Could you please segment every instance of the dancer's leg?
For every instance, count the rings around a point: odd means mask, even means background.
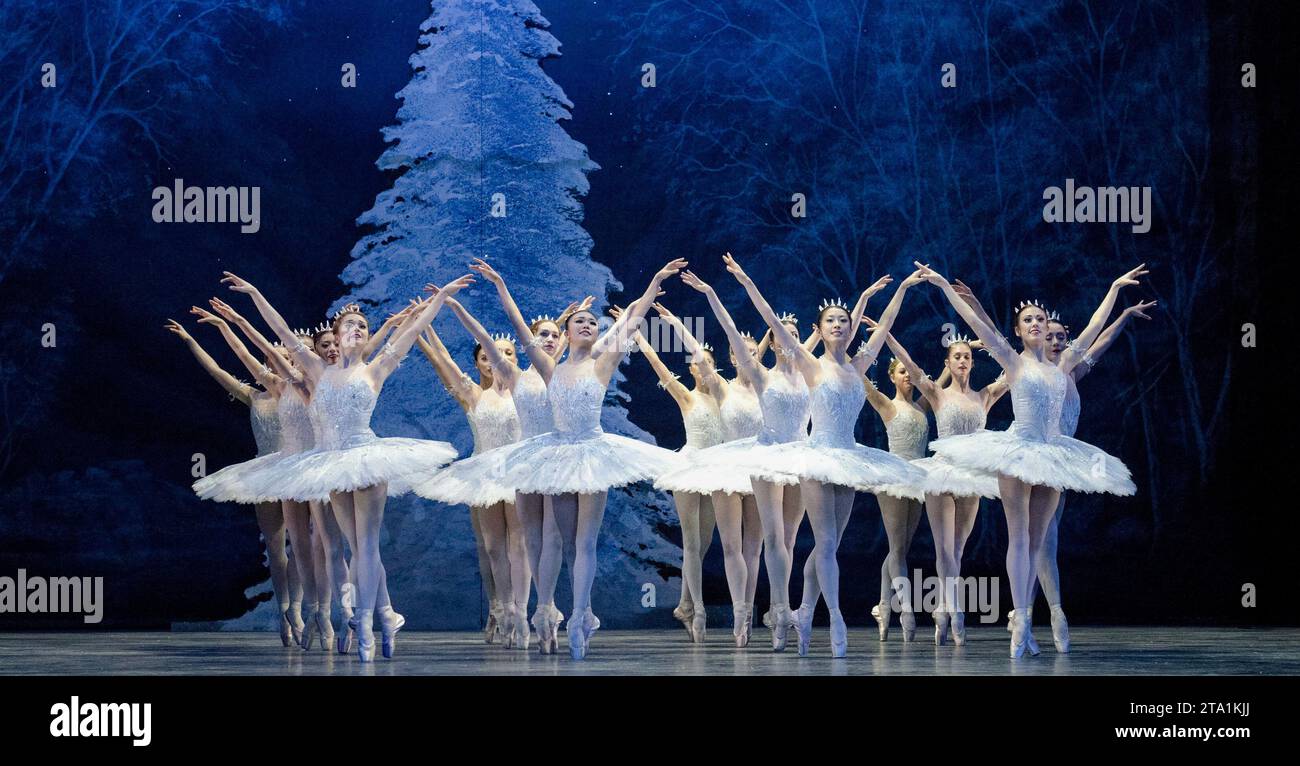
[[[290,607],[290,593],[288,577],[288,557],[285,549],[286,531],[282,508],[280,502],[267,502],[255,504],[256,519],[266,546],[273,591],[280,615]]]
[[[753,607],[760,571],[760,558],[763,540],[762,526],[755,499],[751,493],[743,496],[741,503],[742,525],[742,548],[744,556],[746,571],[745,594],[744,602]]]
[[[712,496],[712,504],[723,550],[724,564],[730,597],[734,608],[746,604],[746,591],[749,575],[746,565],[743,536],[743,500],[741,495],[716,492]]]
[[[754,495],[762,529],[764,546],[763,557],[767,568],[770,591],[770,601],[773,608],[788,607],[789,595],[790,559],[785,540],[783,505],[784,486],[760,479],[752,479]]]
[[[682,540],[682,591],[689,599],[693,612],[702,614],[705,609],[702,593],[702,566],[700,544],[700,520],[699,516],[701,495],[688,492],[674,492],[673,499],[681,528]]]

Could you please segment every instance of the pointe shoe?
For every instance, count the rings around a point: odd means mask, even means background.
[[[552,605],[544,604],[538,606],[531,620],[532,625],[536,629],[538,636],[538,644],[539,654],[546,655],[555,653],[557,649],[557,642],[555,634],[558,626],[555,616],[557,612]]]
[[[870,612],[872,617],[877,621],[878,627],[879,639],[882,643],[887,640],[890,627],[890,618],[891,608],[889,602],[881,602],[871,608]]]
[[[279,626],[279,632],[284,647],[288,648],[291,644],[295,642],[293,635],[292,627],[289,620],[288,609],[281,612],[281,618]]]
[[[296,645],[301,646],[303,642],[304,623],[301,617],[301,609],[296,609],[292,606],[284,611],[285,620],[289,623],[292,641]]]
[[[917,625],[916,616],[909,603],[900,614],[900,623],[902,630],[904,643],[911,643],[915,641]]]
[[[567,632],[572,660],[582,660],[586,656],[590,634],[588,624],[591,613],[589,608],[585,613],[571,617],[567,626]]]
[[[933,613],[933,617],[935,625],[934,642],[935,646],[942,646],[946,645],[951,621],[951,614],[940,606]]]
[[[1026,610],[1028,619],[1026,623],[1028,627],[1026,645],[1027,649],[1032,656],[1036,656],[1040,654],[1041,650],[1032,632],[1033,616],[1033,607],[1031,606]]]
[[[673,617],[682,623],[692,642],[695,642],[695,635],[692,629],[692,624],[694,616],[693,605],[689,604],[679,604],[672,612]]]
[[[750,637],[749,628],[750,616],[749,612],[750,606],[744,602],[733,606],[733,635],[737,648],[746,648]]]
[[[503,634],[503,638],[502,647],[506,649],[514,649],[518,638],[517,617],[518,617],[515,606],[512,602],[503,602],[502,611],[500,622]]]
[[[802,657],[807,655],[810,647],[812,628],[813,610],[805,605],[801,605],[798,609],[793,611],[794,625],[796,630],[797,646],[798,655]]]
[[[526,605],[515,604],[516,618],[516,648],[525,651],[530,647],[531,636],[529,624],[526,613]]]
[[[356,611],[351,622],[357,637],[357,643],[359,662],[373,662],[375,646],[373,631],[374,610],[361,609]]]
[[[500,636],[501,629],[500,622],[500,617],[502,606],[500,601],[492,601],[490,605],[488,619],[485,628],[485,642],[489,644],[497,643],[496,642]]]
[[[690,628],[692,639],[695,643],[704,643],[706,634],[706,626],[707,620],[705,611],[701,609],[694,612]]]
[[[830,613],[830,630],[832,658],[842,658],[846,656],[847,648],[847,628],[839,609],[832,609]]]
[[[774,652],[781,652],[785,650],[788,638],[788,630],[794,622],[792,612],[788,605],[772,606],[772,646]]]
[[[320,647],[322,651],[328,652],[335,639],[335,635],[333,627],[328,618],[328,607],[324,610],[318,611],[315,618],[317,634],[319,639]]]
[[[1059,653],[1070,653],[1070,641],[1068,624],[1064,612],[1060,605],[1052,605],[1050,609],[1051,626],[1055,647]]]
[[[770,629],[773,627],[772,611],[770,607],[763,615],[761,620],[764,627]]]
[[[1024,609],[1013,610],[1012,623],[1012,634],[1010,646],[1010,658],[1017,659],[1022,657],[1028,647],[1028,640],[1031,630],[1031,620],[1028,610]]]
[[[584,624],[586,629],[586,636],[589,642],[595,631],[601,627],[601,623],[598,617],[597,617],[589,606],[586,611],[586,616]]]
[[[966,642],[965,615],[964,611],[951,611],[951,617],[952,635],[955,645],[960,646],[964,646]]]
[[[355,636],[355,631],[352,620],[353,614],[353,610],[349,607],[344,607],[340,624],[336,636],[336,649],[339,654],[347,654],[351,651],[352,642]]]
[[[319,612],[317,606],[313,604],[304,621],[305,626],[301,634],[301,641],[300,646],[305,650],[310,650],[320,625],[319,620]]]
[[[551,623],[552,653],[555,653],[555,648],[558,644],[558,639],[559,627],[565,620],[565,615],[552,603],[551,607],[554,618]]]
[[[403,615],[395,612],[392,607],[388,606],[379,610],[380,621],[381,625],[382,655],[387,659],[391,659],[394,653],[396,635],[402,628],[406,622]]]

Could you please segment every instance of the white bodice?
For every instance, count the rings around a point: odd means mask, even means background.
[[[811,398],[812,440],[821,445],[838,448],[852,448],[855,444],[855,425],[866,399],[865,383],[847,363],[844,367],[851,375],[832,375],[827,371],[812,392]],[[823,368],[836,365],[823,359]]]
[[[311,404],[311,420],[316,429],[317,446],[322,449],[333,450],[343,449],[368,442],[376,438],[370,427],[370,421],[377,399],[377,394],[363,377],[352,370],[336,365],[326,368],[316,385]]]
[[[724,441],[732,441],[756,436],[763,428],[763,416],[758,397],[751,388],[735,383],[729,383],[727,390],[727,395],[719,410]]]
[[[698,400],[684,416],[684,424],[686,436],[686,447],[697,449],[701,449],[722,443],[723,439],[722,423],[719,410],[710,397],[698,396]]]
[[[885,425],[889,451],[910,460],[924,457],[928,443],[929,427],[928,420],[924,412],[917,407],[895,401],[895,416]]]
[[[514,405],[517,413],[522,438],[529,438],[553,430],[553,422],[546,383],[535,367],[530,367],[519,375],[513,391]]]
[[[295,454],[312,449],[316,443],[314,423],[310,414],[308,405],[297,388],[286,384],[277,400],[276,413],[280,428],[280,436],[279,451],[285,454]]]
[[[1014,417],[1014,421],[1008,430],[1021,437],[1040,441],[1059,434],[1064,400],[1067,389],[1066,376],[1057,366],[1025,359],[1018,379],[1010,391]]]
[[[1076,431],[1081,412],[1081,402],[1076,383],[1072,375],[1066,374],[1066,390],[1062,406],[1059,430],[1063,435],[1073,437]]]
[[[570,438],[580,438],[601,433],[600,417],[606,386],[591,374],[579,372],[566,362],[558,365],[553,373],[547,390],[555,432]]]
[[[935,414],[936,425],[939,438],[972,433],[984,428],[986,420],[986,411],[981,403],[966,396],[953,392],[945,396],[940,407]]]
[[[757,441],[762,444],[786,443],[806,439],[810,397],[808,388],[801,376],[795,376],[796,383],[791,384],[784,375],[773,372],[768,374],[768,382],[759,398],[759,402],[763,420],[763,426]]]
[[[281,443],[281,427],[277,411],[278,405],[277,397],[265,391],[253,390],[250,394],[250,424],[257,448],[257,455],[260,456],[278,451]]]
[[[492,390],[486,390],[481,392],[474,407],[466,412],[474,440],[473,455],[518,441],[521,431],[515,403],[510,396],[503,396]]]

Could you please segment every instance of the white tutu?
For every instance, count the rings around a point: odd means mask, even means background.
[[[948,494],[958,497],[978,496],[990,499],[998,499],[1000,492],[996,474],[963,468],[940,456],[933,456],[916,461],[915,465],[926,470],[927,474],[920,487],[926,494]]]
[[[1018,433],[1014,430],[1002,431],[982,431],[939,439],[931,443],[931,449],[956,467],[977,472],[1008,475],[1032,485],[1047,486],[1061,491],[1096,492],[1127,496],[1135,494],[1136,488],[1124,463],[1100,449],[1079,440],[1057,434],[1039,438],[1028,438]]]
[[[279,499],[275,498],[262,499],[249,489],[246,479],[249,475],[287,457],[279,452],[274,452],[242,462],[230,465],[194,482],[192,488],[200,498],[220,502],[233,502],[249,504]]]
[[[489,506],[499,502],[514,503],[516,494],[513,488],[489,477],[502,475],[506,449],[510,444],[459,460],[438,471],[426,479],[415,481],[411,490],[423,498],[450,505],[464,505],[474,507]]]
[[[342,449],[315,449],[289,456],[243,476],[241,483],[255,500],[244,502],[257,502],[276,499],[301,501],[329,499],[330,491],[351,491],[387,482],[387,495],[394,496],[410,491],[412,483],[427,477],[434,471],[456,458],[458,452],[447,442],[398,437],[380,438],[366,433],[350,439]]]
[[[520,493],[551,495],[571,493],[597,493],[636,482],[653,480],[667,472],[682,467],[683,459],[677,453],[621,435],[588,431],[579,436],[557,432],[546,433],[484,453],[476,457],[493,468],[485,473],[489,479]],[[498,457],[488,457],[497,451],[503,453]]]
[[[735,468],[733,464],[728,464],[726,452],[719,453],[714,451],[737,442],[729,442],[702,449],[684,448],[678,453],[682,460],[684,467],[662,474],[654,483],[655,488],[662,491],[693,493],[706,495],[716,492],[732,494],[752,494],[752,485],[748,474]],[[716,459],[721,462],[710,462]]]
[[[898,485],[917,485],[924,477],[924,472],[912,465],[910,461],[885,451],[858,444],[846,447],[837,447],[824,444],[814,438],[764,447],[751,453],[755,457],[750,469],[757,475],[784,474],[825,483],[851,487],[860,491],[874,492],[883,487]]]

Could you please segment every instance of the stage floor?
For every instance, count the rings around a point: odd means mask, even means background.
[[[800,658],[792,647],[782,654],[770,652],[768,632],[757,625],[751,646],[738,650],[732,644],[728,626],[718,626],[701,646],[689,642],[684,630],[601,630],[595,634],[586,661],[570,660],[563,630],[559,655],[547,656],[485,644],[479,633],[402,631],[396,658],[363,665],[352,655],[282,648],[275,634],[222,632],[0,633],[0,675],[641,675],[1300,675],[1300,630],[1167,627],[1077,627],[1072,630],[1072,654],[1056,654],[1046,625],[1034,632],[1043,649],[1042,655],[1014,661],[1008,658],[1009,634],[1000,626],[969,629],[966,647],[933,647],[931,633],[918,629],[918,642],[905,645],[895,630],[886,644],[878,641],[874,630],[851,629],[847,658],[830,659],[828,630],[817,627],[809,656]]]

